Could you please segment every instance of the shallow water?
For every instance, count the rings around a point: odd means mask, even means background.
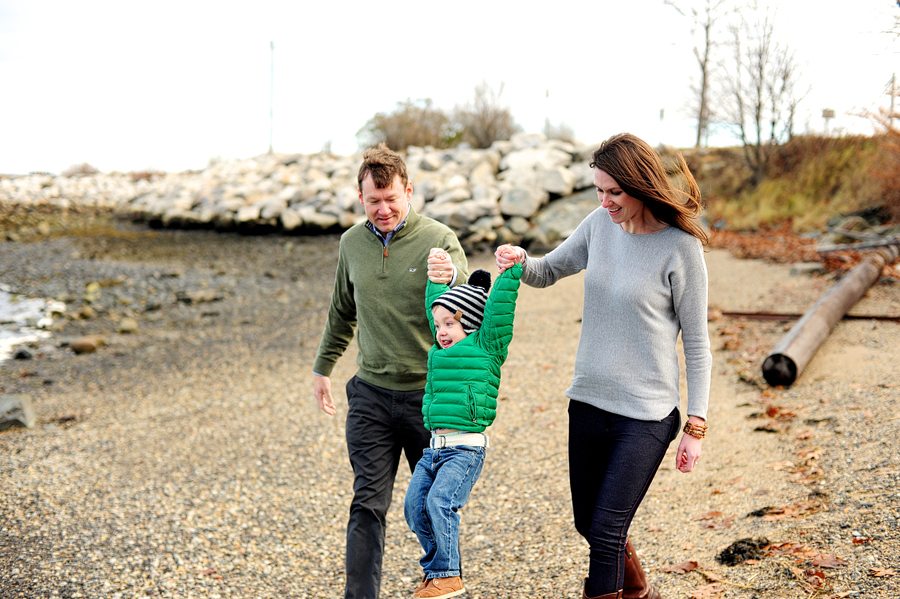
[[[18,345],[33,342],[50,336],[49,328],[53,321],[53,314],[65,312],[65,304],[58,301],[41,298],[27,298],[13,293],[7,288],[0,286],[0,362],[9,359]]]

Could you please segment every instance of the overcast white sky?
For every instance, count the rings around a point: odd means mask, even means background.
[[[393,110],[397,101],[429,97],[447,111],[470,98],[476,83],[506,84],[502,98],[526,132],[540,132],[546,119],[571,125],[579,139],[592,144],[622,130],[679,147],[693,145],[692,122],[682,113],[691,77],[696,73],[688,22],[660,0],[599,1],[555,1],[527,9],[521,2],[458,0],[454,3],[329,1],[253,2],[159,0],[155,2],[44,0],[0,0],[0,173],[55,172],[85,161],[104,171],[202,169],[212,157],[248,158],[268,151],[270,132],[271,41],[274,45],[274,150],[285,152],[317,152],[330,140],[333,151],[346,155],[357,150],[356,133],[376,112]],[[885,90],[893,73],[900,75],[900,43],[888,31],[899,11],[895,0],[778,0],[779,27],[804,65],[804,82],[813,88],[803,106],[800,129],[823,130],[822,108],[838,112],[830,127],[870,133],[873,129],[865,120],[845,113],[889,104]]]

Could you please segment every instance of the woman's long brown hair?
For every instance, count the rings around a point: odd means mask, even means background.
[[[644,202],[655,218],[669,225],[681,229],[699,239],[705,246],[709,240],[708,235],[698,221],[702,210],[700,190],[682,155],[678,154],[679,168],[687,184],[688,191],[676,188],[669,179],[658,154],[648,143],[631,134],[623,133],[608,138],[593,154],[590,166],[606,172],[629,195]]]

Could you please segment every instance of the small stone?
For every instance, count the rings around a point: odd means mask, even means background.
[[[25,347],[19,347],[12,355],[13,358],[17,360],[28,360],[33,359],[35,354],[29,349]]]
[[[136,319],[130,317],[126,317],[121,320],[118,325],[117,330],[119,333],[126,334],[136,333],[139,329],[139,325]]]
[[[69,346],[76,354],[89,353],[95,352],[99,347],[105,344],[105,341],[101,336],[91,335],[78,338],[70,343]]]

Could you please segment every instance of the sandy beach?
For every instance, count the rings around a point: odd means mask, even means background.
[[[338,246],[338,237],[246,236],[199,231],[163,231],[104,221],[89,235],[63,235],[22,243],[0,242],[0,283],[23,295],[64,301],[68,313],[34,349],[35,358],[0,362],[0,395],[29,395],[39,416],[35,428],[0,431],[0,597],[332,598],[342,596],[344,539],[352,476],[344,442],[344,383],[355,371],[355,346],[343,357],[333,375],[339,414],[329,418],[315,405],[310,369],[328,306]],[[720,317],[721,312],[752,311],[803,312],[835,283],[829,275],[792,274],[792,265],[737,259],[720,249],[707,252],[714,365],[707,441],[698,471],[680,474],[668,456],[630,530],[650,578],[665,597],[787,598],[900,596],[900,370],[900,323],[891,320],[855,319],[840,322],[791,389],[770,389],[761,377],[760,362],[793,323]],[[566,455],[566,397],[580,328],[581,278],[576,275],[545,291],[523,287],[486,466],[463,514],[461,538],[465,581],[470,599],[580,597],[588,550],[571,523]],[[403,520],[401,505],[410,473],[401,465],[389,519],[382,597],[409,597],[419,577],[419,545]],[[900,288],[878,283],[851,313],[900,316]],[[765,538],[767,549],[736,566],[723,565],[716,557],[736,540]],[[75,355],[69,344],[84,335],[100,335],[105,342],[96,352]],[[470,255],[470,265],[497,273],[490,254]],[[99,295],[84,312],[84,293],[89,283],[99,283]],[[126,318],[137,322],[137,331],[119,333]]]

